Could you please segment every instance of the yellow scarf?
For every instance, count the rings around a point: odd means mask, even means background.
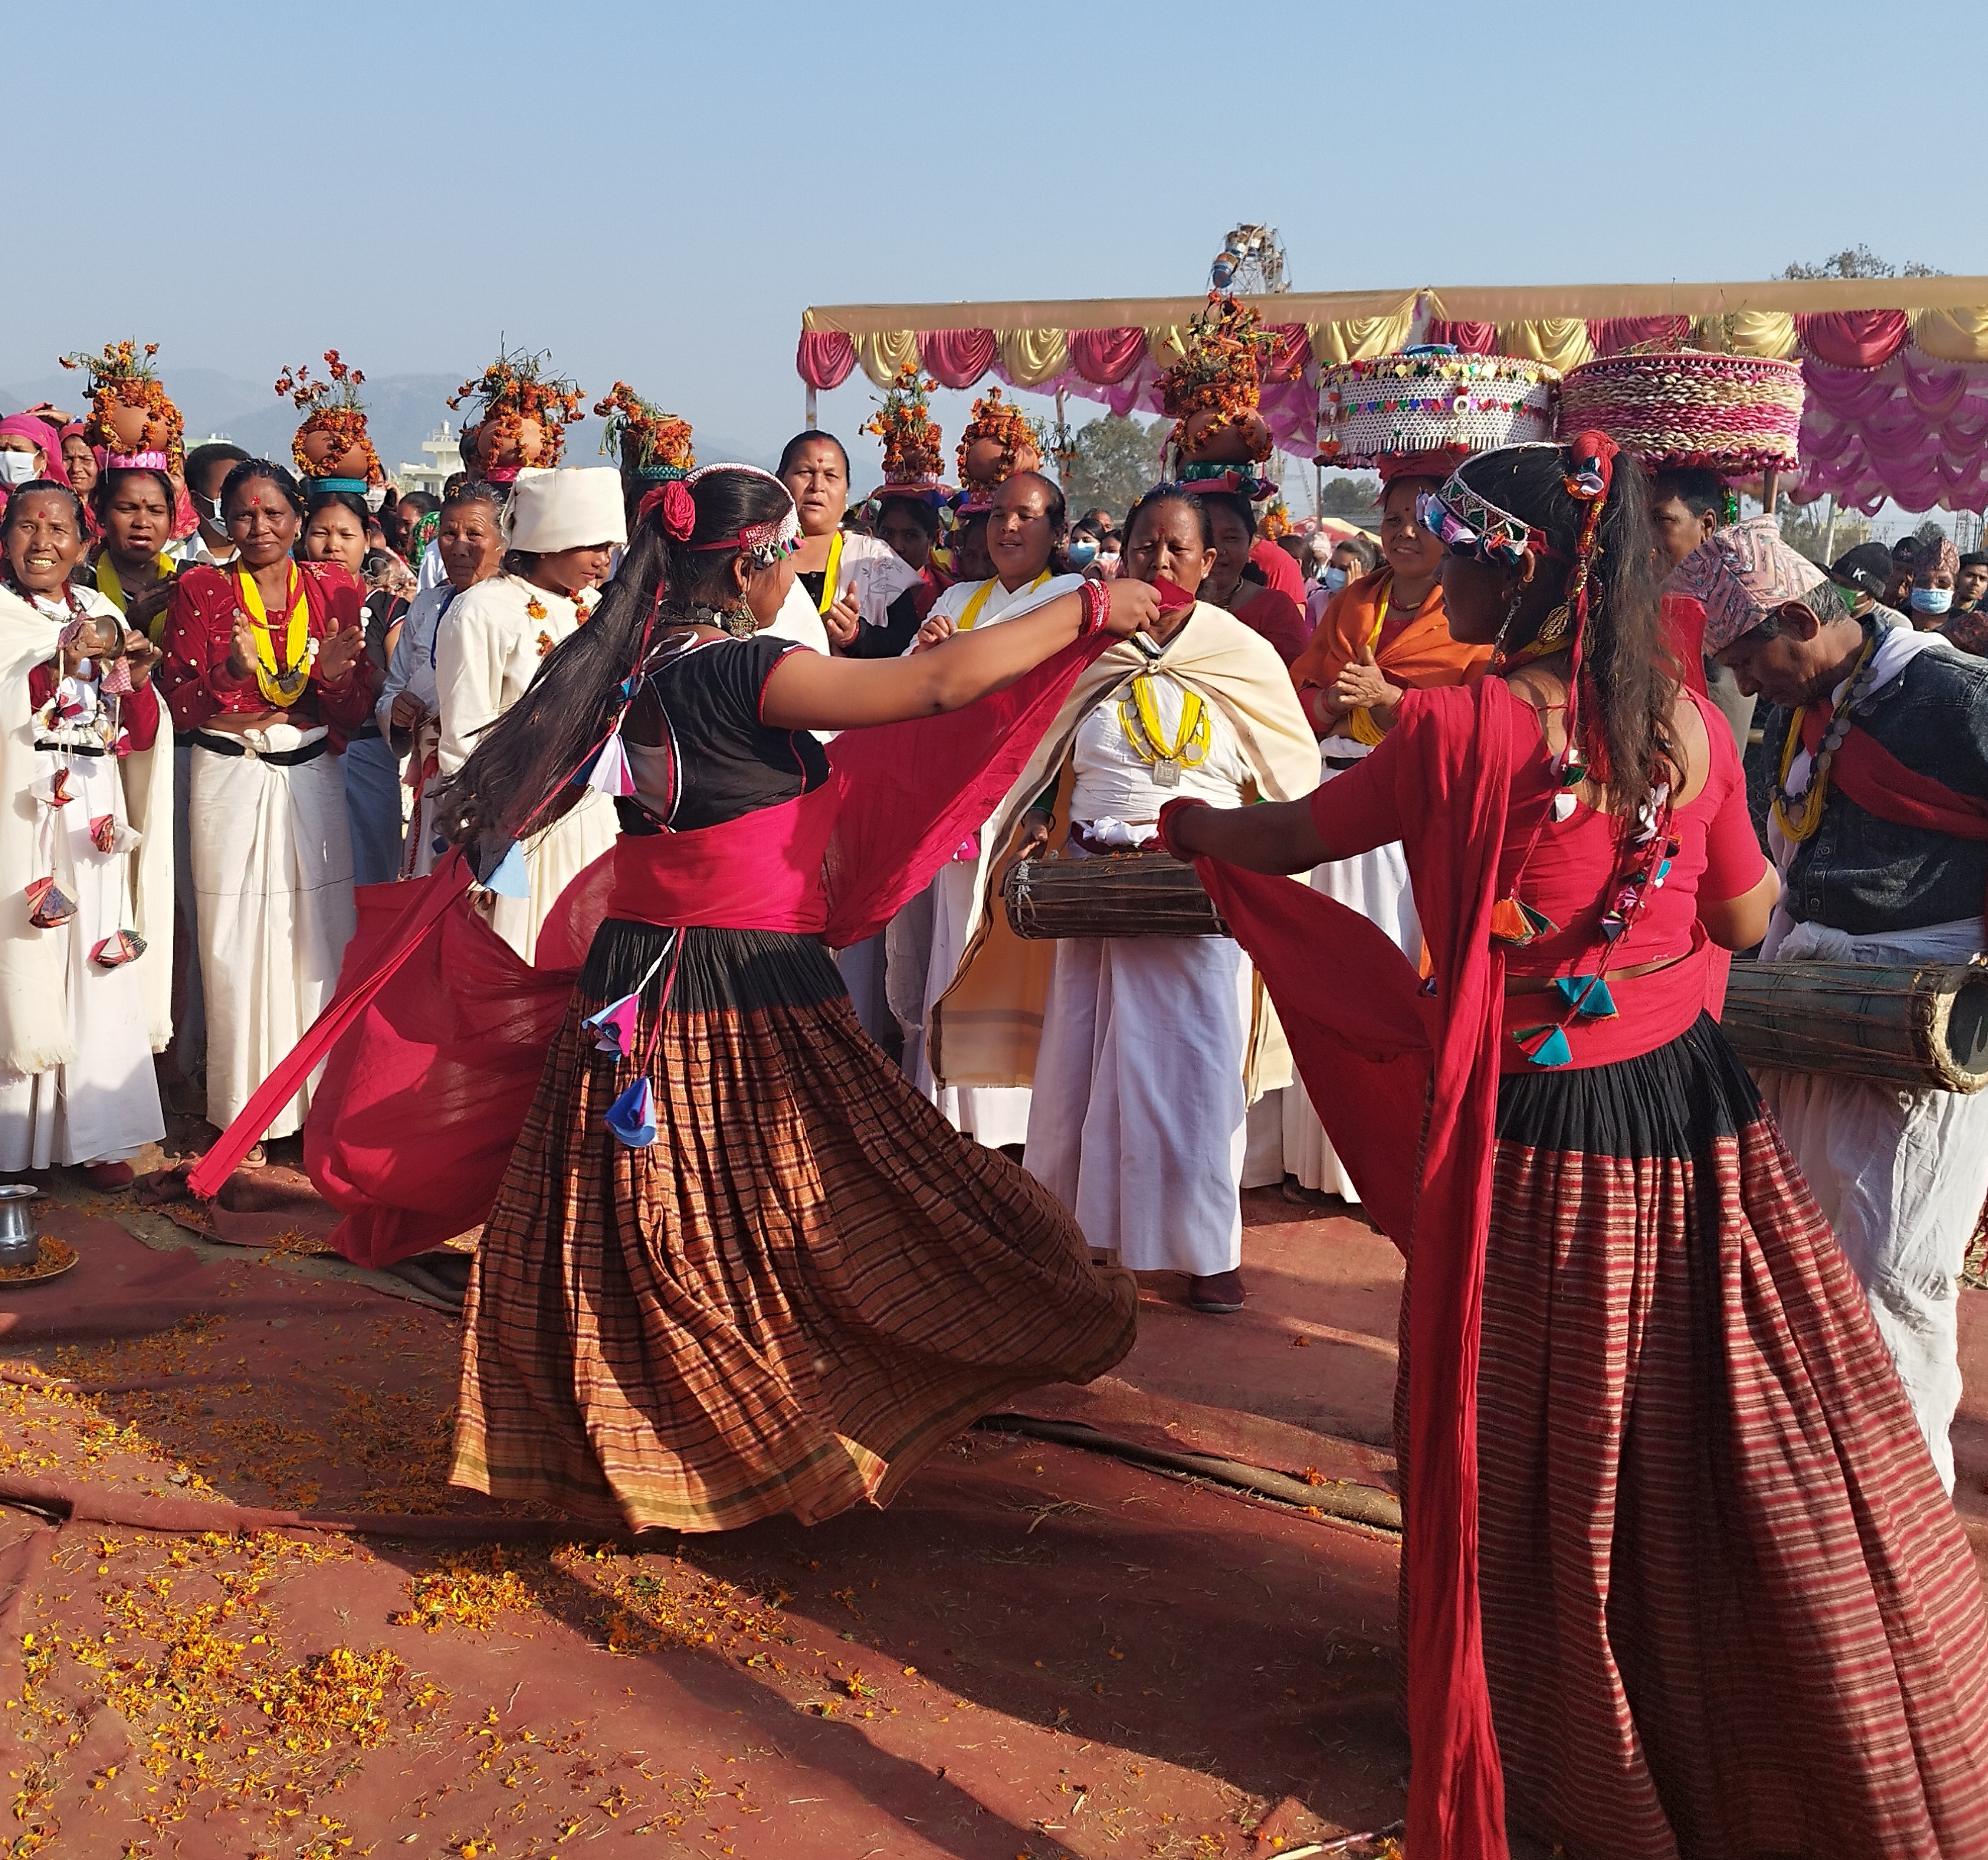
[[[972,630],[975,625],[995,587],[1000,584],[998,575],[985,582],[970,599],[962,613],[957,630],[960,631]],[[1021,595],[1030,594],[1041,587],[1052,576],[1046,567],[1026,589],[1020,591]]]
[[[98,592],[109,600],[122,615],[127,610],[128,602],[108,548],[100,554],[94,573],[94,583]],[[167,610],[162,608],[154,617],[148,629],[150,639],[156,644],[161,639],[167,617]],[[162,553],[157,558],[159,578],[169,582],[174,577],[177,566],[171,557]]]
[[[276,653],[273,631],[253,574],[238,566],[235,574],[240,604],[256,629],[256,677],[259,688],[272,708],[286,710],[294,705],[303,693],[309,674],[308,653],[308,606],[299,572],[293,563],[289,567],[286,600],[289,604],[284,650],[280,662]]]

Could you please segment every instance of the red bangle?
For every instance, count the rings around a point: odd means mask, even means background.
[[[1083,608],[1083,617],[1080,636],[1087,637],[1101,630],[1109,614],[1111,602],[1109,590],[1106,584],[1100,581],[1086,580],[1079,591]]]

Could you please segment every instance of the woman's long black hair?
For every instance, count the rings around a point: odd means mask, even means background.
[[[753,471],[722,466],[702,472],[687,487],[696,516],[688,537],[669,537],[657,506],[637,522],[620,566],[591,617],[548,655],[524,697],[482,732],[469,758],[438,793],[438,829],[457,844],[475,841],[486,852],[552,824],[586,792],[570,779],[608,736],[624,703],[624,689],[648,633],[651,652],[665,634],[693,623],[693,606],[722,610],[735,604],[736,547],[698,547],[735,535],[745,526],[779,521],[793,506],[785,486]]]
[[[1660,781],[1675,781],[1677,761],[1669,724],[1680,681],[1680,671],[1667,643],[1661,618],[1661,583],[1647,508],[1647,479],[1634,455],[1617,455],[1598,529],[1588,581],[1588,617],[1581,647],[1577,713],[1584,751],[1594,775],[1624,803],[1632,804]],[[1513,446],[1466,459],[1456,475],[1488,502],[1540,529],[1557,554],[1541,564],[1556,589],[1551,599],[1532,600],[1502,643],[1507,655],[1523,649],[1564,597],[1589,505],[1565,488],[1575,461],[1565,447]]]

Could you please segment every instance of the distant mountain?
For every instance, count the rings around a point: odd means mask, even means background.
[[[189,446],[218,434],[255,454],[289,463],[291,441],[300,416],[286,399],[279,399],[269,388],[208,370],[175,367],[166,377],[167,387],[181,411]],[[465,413],[448,409],[446,397],[459,384],[459,377],[430,373],[367,378],[362,391],[374,448],[390,476],[404,465],[427,462],[420,445],[445,419],[458,431]],[[37,380],[0,387],[0,412],[15,411],[44,400],[76,413],[84,407],[86,377],[79,373],[59,372]],[[568,429],[563,462],[571,466],[607,463],[598,455],[603,423],[590,416]],[[775,462],[700,433],[696,441],[698,456],[706,461],[742,458],[770,468]]]

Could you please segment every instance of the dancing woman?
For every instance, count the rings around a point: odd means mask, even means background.
[[[1750,1080],[1702,1008],[1709,942],[1742,949],[1760,936],[1777,888],[1750,827],[1732,736],[1706,700],[1684,691],[1665,651],[1641,474],[1599,434],[1569,446],[1510,446],[1466,461],[1419,512],[1442,539],[1449,626],[1458,641],[1496,645],[1499,674],[1481,684],[1409,693],[1374,753],[1303,803],[1232,810],[1179,807],[1162,821],[1173,851],[1191,857],[1270,985],[1301,1070],[1367,1199],[1409,1252],[1397,1432],[1406,1497],[1411,1853],[1502,1856],[1510,1820],[1580,1860],[1679,1860],[1679,1856],[1988,1854],[1988,1637],[1973,1561],[1857,1284]],[[1403,839],[1431,958],[1427,979],[1362,919],[1278,878]]]
[[[868,934],[996,803],[1086,659],[1155,617],[1158,601],[1143,585],[1071,594],[1019,618],[909,658],[871,662],[827,657],[761,634],[789,593],[798,526],[787,490],[752,467],[714,466],[655,493],[590,625],[553,652],[531,692],[488,730],[438,802],[438,822],[482,861],[586,791],[570,780],[606,743],[632,777],[612,864],[614,888],[486,1227],[471,1282],[453,1480],[504,1499],[534,1499],[634,1528],[725,1529],[788,1510],[812,1522],[865,1500],[882,1503],[945,1438],[1023,1387],[1097,1376],[1130,1348],[1134,1316],[1131,1279],[1091,1265],[1080,1233],[1049,1193],[1009,1161],[959,1136],[860,1031],[822,934]],[[883,844],[887,873],[867,911],[850,905]],[[860,728],[911,719],[896,755]],[[879,778],[866,790],[851,772],[868,752]],[[855,732],[824,749],[817,731]]]

